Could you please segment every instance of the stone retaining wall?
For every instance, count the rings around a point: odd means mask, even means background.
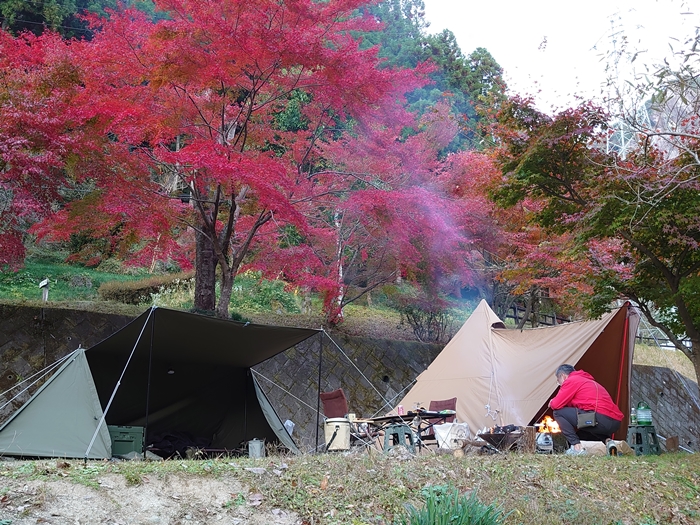
[[[640,401],[644,401],[650,406],[652,413],[652,421],[658,434],[662,437],[661,442],[663,446],[666,437],[677,436],[681,446],[689,450],[700,451],[700,393],[696,382],[668,368],[636,365],[633,368],[631,391],[631,406],[637,406]]]

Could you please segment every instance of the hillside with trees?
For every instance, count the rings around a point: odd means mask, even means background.
[[[0,67],[0,263],[4,275],[15,275],[37,251],[66,253],[65,262],[76,267],[165,274],[192,272],[191,308],[228,318],[246,276],[281,286],[286,293],[316,298],[327,325],[342,324],[347,305],[383,296],[407,318],[414,312],[433,320],[466,301],[485,297],[501,317],[514,305],[525,311],[518,325],[536,324],[540,312],[550,312],[574,319],[599,314],[619,300],[633,300],[659,330],[691,359],[700,377],[700,310],[697,306],[700,233],[698,179],[700,147],[697,37],[630,90],[616,95],[619,108],[603,110],[588,101],[550,115],[539,110],[530,99],[509,95],[497,60],[483,47],[464,54],[450,31],[429,35],[422,0],[236,1],[157,0],[149,3],[69,2],[56,0],[27,4],[1,0]]]

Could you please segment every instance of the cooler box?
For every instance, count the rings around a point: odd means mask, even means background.
[[[112,446],[112,455],[115,456],[127,454],[133,452],[142,453],[144,445],[144,427],[132,426],[120,426],[108,425],[108,430],[110,435]]]
[[[325,434],[326,450],[350,450],[350,423],[348,419],[344,418],[330,418],[325,421]]]

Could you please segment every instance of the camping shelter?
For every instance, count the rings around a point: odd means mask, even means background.
[[[237,322],[163,308],[153,307],[113,335],[87,350],[80,348],[65,358],[52,376],[0,428],[0,455],[91,458],[111,457],[111,442],[107,425],[145,427],[147,444],[160,436],[190,436],[193,442],[218,450],[235,450],[247,441],[255,438],[282,443],[294,452],[299,451],[249,369],[316,334],[320,330],[267,326]]]
[[[640,315],[628,302],[597,320],[566,323],[561,325],[524,330],[506,329],[504,324],[483,299],[476,309],[457,333],[430,365],[418,378],[413,387],[399,403],[409,409],[418,405],[427,405],[429,401],[457,398],[456,416],[458,421],[468,423],[471,431],[476,433],[483,429],[511,424],[522,426],[534,424],[544,416],[548,409],[548,403],[558,387],[554,373],[559,364],[568,363],[591,374],[611,395],[624,414],[629,413],[630,397],[629,389],[634,343]],[[625,419],[617,435],[626,436],[627,423]]]

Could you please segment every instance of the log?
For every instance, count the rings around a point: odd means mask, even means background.
[[[536,428],[533,426],[523,427],[523,433],[518,442],[518,451],[525,453],[536,453]]]

